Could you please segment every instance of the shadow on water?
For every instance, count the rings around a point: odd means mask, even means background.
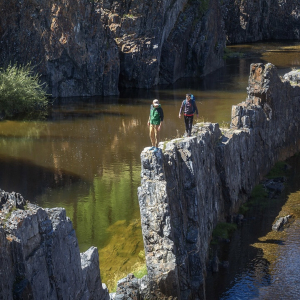
[[[228,261],[230,266],[225,268],[220,267],[220,271],[214,274],[209,266],[206,284],[206,295],[208,300],[251,299],[296,299],[286,295],[287,289],[292,294],[298,293],[298,285],[294,285],[291,277],[289,281],[289,273],[286,275],[289,285],[285,286],[286,283],[281,282],[282,287],[275,293],[276,287],[273,287],[274,283],[281,275],[282,270],[277,270],[274,266],[277,262],[283,260],[282,255],[290,246],[287,242],[287,234],[285,231],[279,232],[272,231],[272,226],[277,217],[282,215],[283,207],[288,206],[286,216],[289,212],[296,219],[300,217],[291,212],[295,211],[295,207],[289,206],[288,201],[290,195],[300,190],[300,177],[298,171],[300,167],[300,156],[297,155],[287,160],[287,164],[293,166],[290,170],[286,172],[287,180],[285,184],[285,189],[282,194],[272,199],[268,199],[263,208],[258,206],[253,208],[245,214],[245,218],[233,235],[229,243],[221,245],[221,250],[219,258],[221,262]],[[298,261],[292,261],[293,264],[299,265]],[[271,292],[266,295],[266,290]]]
[[[83,119],[104,117],[106,116],[111,118],[118,117],[129,117],[129,115],[125,113],[107,110],[101,109],[102,108],[95,109],[95,106],[102,104],[118,105],[118,98],[114,97],[103,98],[95,97],[72,97],[68,98],[61,98],[54,101],[52,106],[48,113],[47,119],[44,121],[52,122],[64,120],[68,120],[73,121],[73,120],[82,118]]]
[[[43,195],[47,190],[72,187],[78,182],[82,180],[78,175],[65,172],[58,172],[52,169],[39,166],[26,159],[14,158],[0,155],[0,178],[1,186],[5,186],[5,190],[10,192],[13,191],[20,193],[28,200],[32,202],[40,195]],[[13,181],[12,179],[8,174],[13,174]],[[86,187],[86,192],[88,192],[89,187]],[[16,191],[16,185],[18,188]]]

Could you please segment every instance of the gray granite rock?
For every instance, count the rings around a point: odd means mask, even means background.
[[[300,70],[294,70],[290,72],[285,74],[283,77],[283,79],[293,82],[296,82],[294,83],[299,84],[300,82]]]
[[[273,231],[279,231],[283,229],[284,225],[288,223],[290,218],[292,217],[289,215],[288,215],[284,217],[281,217],[277,220],[276,221],[273,225],[272,228]]]
[[[14,193],[7,193],[0,190],[1,205],[0,210],[0,287],[1,293],[0,298],[8,300],[13,299],[93,299],[109,300],[107,288],[102,286],[100,275],[99,261],[97,248],[92,247],[84,253],[80,254],[77,238],[71,222],[63,208],[43,209],[24,200],[20,194]]]
[[[148,274],[148,283],[146,288],[150,299],[205,299],[205,279],[209,245],[213,229],[218,222],[233,218],[237,215],[240,205],[246,202],[253,188],[270,170],[277,161],[282,161],[300,151],[300,87],[291,85],[286,81],[281,81],[275,67],[270,64],[252,64],[250,70],[248,96],[244,102],[233,106],[231,128],[221,131],[218,124],[196,124],[193,128],[191,137],[177,139],[159,144],[162,150],[156,154],[145,148],[141,155],[141,185],[138,190],[141,219]],[[218,269],[219,264],[216,259],[214,270]]]

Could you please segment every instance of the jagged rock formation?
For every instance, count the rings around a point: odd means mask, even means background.
[[[139,281],[132,274],[119,282],[117,292],[109,296],[107,289],[101,282],[97,249],[93,247],[80,255],[76,237],[70,221],[62,208],[44,209],[26,202],[20,194],[0,192],[0,299],[98,299],[102,300],[115,299],[205,299],[205,286],[206,264],[211,233],[217,222],[232,218],[237,212],[240,205],[246,201],[252,189],[277,161],[285,159],[300,151],[300,87],[278,77],[276,69],[273,65],[253,64],[250,70],[248,96],[246,100],[232,108],[231,129],[220,129],[218,124],[196,124],[193,128],[192,137],[173,140],[160,144],[161,151],[154,153],[145,148],[141,155],[142,167],[141,185],[138,191],[148,275]]]
[[[157,84],[173,83],[180,77],[202,76],[209,73],[223,65],[223,51],[226,43],[250,42],[265,39],[299,39],[299,0],[261,0],[254,2],[250,0],[237,1],[229,0],[224,1],[210,0],[130,0],[126,1],[120,0],[14,0],[0,2],[0,67],[12,62],[24,64],[31,62],[49,85],[49,93],[56,97],[103,95],[118,94],[118,86],[127,87],[150,88]]]
[[[214,0],[206,1],[199,0],[191,1],[183,0],[125,1],[127,2],[103,0],[101,2],[108,20],[107,23],[119,47],[121,61],[120,84],[126,87],[133,87],[148,88],[160,83],[171,83],[184,76],[198,76],[206,74],[223,65],[222,55],[225,44],[224,26],[218,2]]]
[[[221,131],[218,124],[196,124],[193,128],[194,137],[178,139],[159,144],[162,151],[154,153],[145,148],[141,155],[142,169],[141,185],[138,191],[149,284],[145,299],[205,299],[205,279],[208,250],[212,231],[217,222],[232,218],[242,203],[247,200],[253,188],[273,166],[277,161],[285,159],[300,151],[300,88],[280,79],[274,66],[270,64],[251,64],[247,100],[232,107],[232,116],[231,129]]]
[[[18,193],[7,193],[0,189],[0,299],[6,300],[17,299],[89,299],[109,300],[109,295],[105,285],[101,283],[98,252],[96,247],[92,247],[80,255],[77,239],[71,222],[63,208],[43,209],[28,202]]]

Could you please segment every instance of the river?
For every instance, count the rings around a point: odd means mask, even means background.
[[[231,106],[245,100],[250,62],[270,62],[276,65],[281,75],[300,65],[300,43],[286,42],[270,42],[228,47],[237,54],[232,58],[227,58],[225,67],[201,79],[186,78],[173,85],[151,90],[123,90],[118,97],[102,97],[67,99],[56,99],[47,119],[38,121],[0,121],[0,188],[8,192],[15,191],[21,193],[25,198],[43,207],[64,207],[74,226],[81,251],[85,251],[92,245],[98,247],[100,256],[100,267],[102,280],[112,289],[116,281],[144,264],[143,249],[137,193],[137,189],[140,184],[140,152],[150,144],[147,125],[150,105],[153,99],[159,99],[165,114],[165,118],[161,133],[161,140],[169,140],[184,133],[183,120],[178,118],[178,111],[186,93],[194,94],[199,111],[199,118],[194,122],[203,121],[217,122],[225,127],[230,123]]]

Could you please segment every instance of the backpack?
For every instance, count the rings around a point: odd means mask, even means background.
[[[194,95],[191,94],[191,101],[193,108],[193,112],[194,114],[196,110],[195,107],[195,99]],[[184,101],[184,105],[186,105],[186,98]]]

